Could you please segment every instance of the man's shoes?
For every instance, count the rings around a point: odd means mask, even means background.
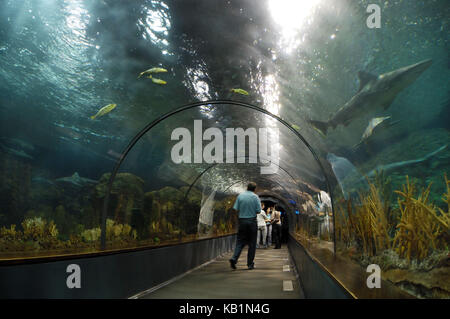
[[[233,259],[229,259],[230,265],[232,269],[236,269],[236,263]]]
[[[248,266],[249,271],[250,270],[254,269],[254,263],[252,263],[252,264]]]

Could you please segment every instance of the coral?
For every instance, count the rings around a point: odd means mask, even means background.
[[[371,264],[375,264],[379,265],[382,270],[385,271],[392,269],[398,268],[402,269],[406,269],[409,267],[409,263],[404,259],[400,258],[400,257],[393,249],[388,249],[375,256],[360,255],[356,258],[362,266],[366,267]]]
[[[444,268],[436,268],[428,272],[413,271],[404,269],[393,269],[383,272],[383,277],[420,298],[450,298],[450,282],[448,279],[450,276],[450,267]]]

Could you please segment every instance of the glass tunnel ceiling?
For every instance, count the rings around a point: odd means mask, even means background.
[[[0,37],[5,40],[0,47],[2,106],[2,136],[13,135],[33,143],[41,154],[52,154],[43,160],[44,165],[65,161],[66,165],[55,168],[57,176],[68,176],[79,169],[81,175],[98,178],[105,172],[111,171],[120,153],[134,135],[153,119],[188,102],[215,99],[233,99],[259,106],[293,124],[307,141],[316,149],[328,173],[332,177],[332,171],[326,160],[327,152],[345,156],[365,174],[377,165],[365,152],[353,153],[350,148],[359,141],[372,114],[366,114],[346,127],[339,126],[331,131],[325,139],[307,123],[308,119],[326,120],[356,92],[358,87],[357,72],[361,70],[382,73],[429,58],[434,60],[433,69],[445,64],[446,48],[439,33],[412,33],[416,42],[408,42],[405,49],[390,50],[395,44],[412,38],[409,27],[396,28],[397,17],[387,9],[383,16],[386,29],[370,30],[365,25],[367,1],[226,1],[222,2],[198,1],[134,1],[127,3],[112,1],[87,2],[75,1],[4,1],[0,9],[8,18],[1,21]],[[314,163],[292,134],[276,123],[269,123],[280,130],[280,165],[300,183],[324,190],[324,180]],[[189,185],[205,167],[200,165],[192,173],[165,162],[169,149],[166,137],[148,136],[151,157],[139,160],[134,167],[144,167],[154,183],[154,187],[165,186],[156,176]],[[170,120],[170,127],[185,127],[197,119],[213,122],[216,127],[261,127],[268,124],[263,116],[254,114],[242,116],[233,109],[221,109],[205,106],[192,113],[189,120],[182,116]],[[445,7],[445,2],[436,1],[433,8],[394,0],[385,5],[393,12],[403,12],[402,20],[406,26],[413,25],[423,28],[436,22],[430,18],[415,21],[421,11],[440,19],[439,6]],[[401,129],[431,124],[438,110],[403,118],[410,97],[402,94],[394,101],[393,114],[402,118],[393,139],[402,137]],[[251,169],[238,165],[227,173],[219,164],[198,182],[220,185],[221,178],[232,183],[235,179],[253,177]],[[445,90],[435,91],[425,72],[420,79],[421,90],[410,89],[416,103],[426,104],[427,97],[423,92],[434,92],[437,99],[445,100]],[[136,79],[138,74],[152,66],[161,66],[170,71],[159,76],[168,84],[159,86],[146,79]],[[282,170],[272,177],[273,183],[265,182],[268,187],[277,188],[278,183],[290,190],[292,179]],[[117,108],[104,117],[92,121],[88,118],[108,103],[117,103]],[[74,151],[84,155],[75,162],[66,160],[67,154]],[[246,96],[230,92],[230,88],[243,88],[251,94]],[[437,43],[432,49],[413,43]],[[20,114],[12,111],[17,103],[23,104]],[[29,123],[40,123],[31,129]]]
[[[300,202],[308,199],[305,195],[320,192],[319,186],[327,190],[326,179],[319,165],[307,145],[298,136],[272,116],[262,113],[264,110],[243,103],[211,101],[183,106],[187,109],[163,119],[155,125],[149,123],[148,130],[141,132],[135,145],[132,145],[118,171],[139,173],[144,179],[152,177],[141,174],[152,168],[157,170],[158,179],[174,186],[190,185],[184,196],[187,197],[191,188],[207,189],[223,195],[235,194],[244,191],[249,180],[258,183],[258,192],[271,192],[284,198]],[[185,162],[176,163],[173,156],[177,144],[187,142],[186,149],[179,153],[188,153]],[[198,109],[208,105],[209,113],[216,113],[212,118],[199,120]],[[169,147],[152,151],[152,144],[155,139],[168,141]],[[241,142],[244,147],[239,148],[239,138],[235,137],[236,131],[243,127],[242,132],[246,133]],[[221,126],[214,118],[223,117],[226,113],[228,127]],[[217,129],[215,137],[203,138],[210,127]],[[181,129],[188,131],[188,137],[171,134],[184,125]],[[208,149],[208,145],[218,141],[218,148]],[[212,161],[205,158],[208,154],[218,155]],[[287,141],[291,147],[283,150],[283,141]],[[187,120],[197,118],[196,123]],[[155,162],[161,162],[159,166],[155,167]],[[265,130],[267,136],[260,133]],[[231,140],[232,149],[228,146]],[[251,119],[251,123],[247,120],[242,119]],[[250,134],[252,129],[255,134]]]

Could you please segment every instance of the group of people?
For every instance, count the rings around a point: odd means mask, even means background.
[[[268,207],[266,212],[265,209],[265,204],[261,202],[261,212],[257,216],[257,224],[258,228],[257,233],[257,239],[256,248],[269,248],[272,244],[272,238],[274,239],[275,247],[273,248],[277,249],[281,248],[281,214],[278,206],[272,207]]]
[[[242,250],[246,244],[248,246],[247,263],[248,269],[254,269],[254,259],[256,251],[257,243],[262,243],[262,247],[266,248],[272,244],[272,232],[276,250],[281,248],[281,214],[277,207],[274,208],[270,207],[264,212],[264,204],[261,204],[260,198],[255,194],[256,184],[251,181],[247,186],[247,191],[239,195],[234,204],[233,209],[238,212],[239,222],[236,247],[233,256],[229,261],[232,269],[236,269],[236,265]]]

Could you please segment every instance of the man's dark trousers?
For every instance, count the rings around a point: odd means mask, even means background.
[[[273,224],[274,238],[275,244],[275,248],[279,249],[280,247],[281,249],[281,229],[282,231],[281,225],[277,224]]]
[[[248,248],[247,261],[247,266],[253,266],[253,262],[255,255],[256,250],[257,232],[257,221],[256,217],[254,218],[239,218],[239,225],[237,237],[237,243],[235,249],[234,254],[232,258],[236,264],[243,248],[246,244],[250,247]]]

